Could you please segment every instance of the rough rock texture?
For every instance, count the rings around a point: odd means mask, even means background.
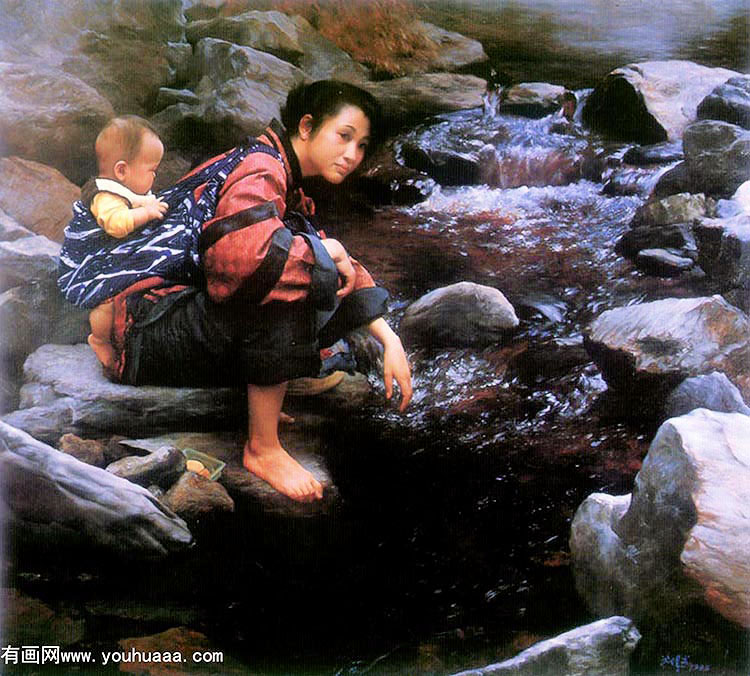
[[[204,38],[195,46],[194,65],[195,92],[200,100],[199,106],[179,103],[160,112],[153,121],[170,145],[187,149],[196,142],[203,146],[230,147],[246,135],[259,135],[271,119],[280,117],[280,109],[289,90],[304,80],[304,74],[298,68],[267,53],[212,38]]]
[[[72,203],[80,198],[80,188],[69,181],[57,169],[29,160],[25,160],[18,157],[0,157],[0,209],[22,226],[39,235],[43,235],[56,242],[62,242],[64,229],[72,217]]]
[[[750,416],[750,408],[745,403],[739,391],[723,373],[716,372],[709,374],[687,378],[671,392],[666,401],[665,409],[666,417],[675,417],[686,414],[697,408],[705,408],[713,411],[730,413],[737,412]]]
[[[362,86],[373,94],[383,106],[386,122],[395,127],[403,126],[413,121],[422,120],[431,115],[482,106],[482,97],[486,90],[486,81],[475,76],[444,73],[433,73],[403,77],[389,81],[364,83]]]
[[[582,113],[584,122],[601,131],[621,140],[630,140],[642,143],[654,143],[679,140],[688,124],[695,120],[698,105],[715,87],[740,73],[722,68],[711,68],[687,61],[652,61],[626,65],[611,72],[588,98]]]
[[[349,55],[321,35],[301,16],[289,16],[279,11],[249,11],[235,16],[215,18],[192,22],[187,28],[187,37],[190,42],[197,43],[204,38],[215,38],[268,53],[299,68],[312,80],[334,78],[354,82],[361,82],[368,79],[368,69],[352,60]]]
[[[631,222],[631,227],[650,226],[663,226],[681,223],[691,223],[707,215],[707,202],[704,194],[678,193],[662,199],[653,199],[638,207]]]
[[[717,87],[700,103],[697,109],[697,119],[708,119],[723,120],[750,130],[750,76],[746,75],[732,78]]]
[[[174,512],[189,522],[219,512],[225,513],[234,511],[234,502],[222,485],[216,482],[188,471],[184,473],[176,483],[166,493],[162,501]]]
[[[4,291],[10,288],[41,280],[50,280],[56,278],[60,246],[46,237],[39,235],[15,240],[8,242],[0,242],[0,291]]]
[[[669,277],[676,276],[693,268],[695,264],[693,259],[682,255],[680,251],[669,250],[661,248],[647,248],[639,251],[635,260],[636,266],[640,269],[648,273],[664,277]]]
[[[686,377],[722,370],[737,386],[746,398],[750,392],[750,320],[742,311],[730,305],[720,296],[707,297],[680,299],[666,299],[638,305],[622,307],[604,312],[593,322],[584,338],[584,345],[600,369],[609,386],[616,390],[631,389],[661,390],[674,387]]]
[[[426,36],[437,45],[437,54],[429,60],[426,66],[428,71],[438,71],[442,70],[451,71],[458,70],[470,65],[486,61],[487,56],[480,42],[455,32],[448,31],[433,24],[417,20],[416,26],[422,30]]]
[[[698,250],[692,225],[685,223],[661,226],[646,225],[630,228],[618,241],[615,248],[616,252],[628,257],[634,257],[644,249],[676,249],[681,251],[684,256],[693,259],[698,259]]]
[[[0,591],[0,609],[2,609],[3,629],[3,641],[6,646],[37,646],[46,645],[69,646],[83,639],[85,631],[85,621],[81,618],[59,609],[54,610],[50,606],[15,589],[3,588]]]
[[[750,131],[726,122],[705,120],[690,125],[684,132],[683,143],[687,173],[692,192],[704,192],[725,197],[731,196],[741,184],[750,179]]]
[[[537,118],[541,118],[554,112],[560,108],[562,95],[567,91],[565,87],[546,83],[531,82],[529,83],[521,83],[502,90],[498,107],[498,111],[505,113],[520,115]]]
[[[106,470],[117,476],[142,486],[147,487],[153,485],[157,485],[163,488],[169,486],[185,471],[186,461],[184,456],[179,449],[168,446],[164,446],[144,456],[131,456],[122,458],[107,466]]]
[[[83,550],[95,549],[133,558],[152,558],[183,550],[191,544],[192,537],[184,522],[159,504],[146,490],[98,468],[85,464],[38,441],[22,431],[0,421],[0,486],[4,510],[8,517],[8,530],[20,545],[50,553],[69,548]]]
[[[746,508],[750,497],[750,417],[739,413],[719,413],[700,408],[687,415],[665,421],[657,433],[636,479],[632,496],[614,497],[602,494],[591,494],[579,508],[572,523],[570,543],[577,588],[593,611],[603,614],[620,613],[655,624],[675,621],[686,606],[701,600],[726,618],[745,627],[750,627],[750,516]]]
[[[3,420],[30,433],[36,438],[52,443],[65,433],[73,433],[84,438],[107,436],[113,434],[142,435],[146,429],[153,434],[176,429],[202,428],[206,429],[240,420],[246,415],[245,393],[239,390],[148,387],[134,387],[115,384],[105,378],[99,363],[87,344],[69,345],[44,345],[30,355],[24,366],[25,385],[21,389],[21,409],[4,416]]]
[[[453,676],[490,676],[508,674],[535,676],[592,676],[597,673],[609,676],[627,676],[630,672],[629,664],[630,656],[642,637],[631,620],[625,617],[614,616],[591,623],[534,645],[510,660],[478,669],[461,672]]]
[[[723,286],[728,287],[740,286],[750,277],[750,215],[742,214],[728,219],[702,219],[694,228],[699,254],[699,263],[708,274]]]
[[[0,129],[1,149],[4,155],[17,155],[55,167],[69,179],[79,184],[95,172],[95,166],[91,150],[98,130],[114,112],[111,104],[96,91],[77,78],[55,69],[28,64],[0,63]]]
[[[684,159],[681,141],[679,142],[668,142],[642,146],[635,146],[629,149],[623,156],[623,163],[639,166],[646,166],[654,164],[666,164]]]
[[[405,341],[409,343],[430,346],[484,346],[496,343],[507,333],[519,325],[519,321],[512,306],[499,290],[469,282],[462,282],[435,290],[425,295],[408,307],[401,322],[400,330]]]
[[[106,455],[105,444],[97,440],[86,440],[71,434],[66,434],[61,437],[57,446],[60,451],[74,457],[82,462],[98,467],[104,467],[106,464]]]

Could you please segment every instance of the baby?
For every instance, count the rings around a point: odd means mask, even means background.
[[[167,204],[153,195],[150,191],[164,152],[164,147],[156,131],[146,120],[133,115],[128,115],[111,119],[96,138],[95,147],[99,175],[89,180],[82,188],[82,200],[89,208],[100,226],[110,235],[117,238],[124,238],[136,229],[155,219],[162,219],[168,208]],[[107,372],[115,365],[115,355],[110,341],[114,318],[114,305],[109,300],[95,308],[90,314],[91,333],[88,342]]]

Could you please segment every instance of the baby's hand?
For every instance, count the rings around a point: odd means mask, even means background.
[[[142,206],[146,211],[148,220],[157,219],[162,220],[168,209],[168,204],[160,199],[153,195],[149,195],[142,198]]]
[[[354,288],[356,273],[350,259],[348,254],[341,243],[334,239],[323,239],[322,243],[335,263],[340,276],[342,277],[342,286],[337,292],[337,296],[343,297],[349,294]]]

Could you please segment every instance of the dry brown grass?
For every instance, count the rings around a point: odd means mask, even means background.
[[[368,65],[379,78],[395,77],[424,70],[437,53],[437,45],[424,31],[416,21],[417,11],[412,0],[274,0],[259,3],[248,0],[231,0],[225,4],[224,13],[236,13],[261,5],[266,9],[272,8],[290,15],[299,14],[309,21],[321,34],[349,54],[354,60]]]

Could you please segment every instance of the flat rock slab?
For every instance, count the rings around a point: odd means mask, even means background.
[[[0,421],[0,508],[7,514],[10,533],[19,544],[51,553],[70,548],[80,551],[97,550],[134,558],[160,558],[171,552],[183,551],[192,544],[192,536],[184,521],[162,505],[145,489],[118,477],[102,469],[91,466],[34,439],[24,432]]]
[[[72,433],[84,438],[108,437],[115,434],[130,436],[154,435],[177,429],[210,429],[230,426],[246,417],[246,393],[241,389],[214,389],[123,386],[110,382],[103,374],[101,366],[87,344],[69,346],[44,345],[29,356],[24,365],[24,376],[26,384],[22,387],[20,409],[3,417],[4,421],[27,432],[37,439],[53,444],[64,434]]]
[[[122,440],[121,444],[148,451],[153,451],[166,446],[182,449],[192,449],[212,456],[226,463],[218,482],[224,486],[239,508],[243,507],[291,517],[305,517],[318,515],[327,511],[336,500],[337,492],[323,458],[318,426],[325,421],[313,415],[297,415],[294,423],[280,426],[280,435],[282,443],[292,456],[314,475],[326,488],[324,500],[313,503],[298,503],[280,494],[264,481],[247,471],[242,464],[242,455],[245,439],[241,432],[218,432],[214,433],[180,432],[152,438]]]
[[[509,660],[482,668],[463,672],[453,676],[489,676],[511,674],[519,676],[559,675],[572,676],[596,674],[606,674],[610,676],[627,676],[630,672],[629,663],[631,654],[642,637],[631,620],[625,617],[616,616],[597,621],[536,644]]]
[[[611,387],[620,391],[635,387],[655,390],[674,387],[684,378],[716,371],[724,372],[740,390],[746,399],[750,393],[750,321],[745,313],[728,303],[721,296],[682,299],[674,298],[618,308],[604,312],[593,322],[585,338],[584,344]]]

